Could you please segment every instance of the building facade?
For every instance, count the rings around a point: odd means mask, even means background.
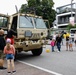
[[[73,3],[71,4],[66,5],[56,8],[57,13],[56,18],[56,22],[58,23],[56,23],[59,29],[60,28],[66,28],[69,23],[70,19],[69,21],[70,17],[74,17],[74,21],[76,24],[76,3]]]

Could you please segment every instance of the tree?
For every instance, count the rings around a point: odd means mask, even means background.
[[[72,24],[68,24],[67,29],[68,30],[70,31],[71,28],[76,28],[76,24],[73,26]]]
[[[20,12],[26,12],[27,14],[27,12],[31,13],[31,12],[39,16],[40,16],[44,17],[42,18],[45,19],[49,20],[50,26],[51,28],[52,24],[52,23],[55,19],[56,14],[55,16],[56,12],[53,8],[52,10],[54,4],[53,0],[28,0],[28,5],[23,4],[21,7]],[[27,10],[28,9],[30,10]]]
[[[19,12],[23,13],[27,13],[28,11],[28,5],[26,4],[22,4],[21,8],[20,8]]]

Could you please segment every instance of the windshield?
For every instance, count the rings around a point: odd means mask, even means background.
[[[34,18],[36,28],[43,29],[47,28],[46,27],[45,22],[40,18]]]
[[[0,27],[7,27],[8,19],[9,18],[0,16]]]
[[[20,16],[20,27],[25,28],[33,28],[34,27],[32,23],[32,17],[24,16]]]
[[[51,28],[49,26],[49,22],[44,20],[45,24],[48,29]]]

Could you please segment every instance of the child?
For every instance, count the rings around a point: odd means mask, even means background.
[[[73,48],[72,45],[73,47],[72,42],[72,38],[69,38],[69,51],[73,51]]]
[[[51,44],[52,48],[52,52],[54,52],[55,41],[56,40],[52,39]]]
[[[11,41],[12,40],[8,39],[6,41],[6,46],[4,48],[4,54],[6,54],[7,64],[8,74],[13,73],[15,73],[16,72],[14,64],[14,61],[15,49],[13,45],[11,45]],[[12,67],[12,72],[11,69],[11,65]]]

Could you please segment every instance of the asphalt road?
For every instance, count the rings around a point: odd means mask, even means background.
[[[32,53],[30,52],[26,53],[22,52],[22,53],[18,55],[17,59],[21,62],[26,64],[30,64],[36,67],[42,68],[42,69],[47,71],[48,73],[49,71],[53,73],[53,74],[56,73],[64,75],[76,75],[76,47],[75,46],[73,47],[74,51],[73,52],[67,51],[66,52],[65,42],[64,40],[64,44],[61,48],[61,52],[57,52],[57,48],[55,46],[55,52],[51,52],[51,46],[50,45],[46,45],[45,49],[44,47],[43,49],[43,53],[39,56],[32,56]],[[48,53],[47,54],[46,49],[50,49],[50,52]]]

